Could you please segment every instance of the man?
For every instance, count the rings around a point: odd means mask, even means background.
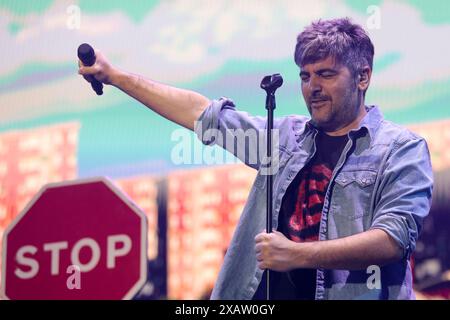
[[[233,129],[254,130],[258,132],[264,129],[267,120],[237,111],[233,102],[227,98],[211,101],[197,93],[171,87],[114,69],[98,51],[96,64],[91,67],[81,67],[79,72],[89,81],[94,77],[104,83],[114,85],[168,119],[196,132],[204,144],[218,144],[236,154],[247,164],[259,171],[225,257],[224,262],[211,297],[215,299],[259,299],[265,297],[263,270],[270,269],[272,299],[414,299],[410,261],[423,220],[430,208],[432,189],[432,172],[426,141],[405,129],[384,120],[378,107],[364,105],[365,93],[370,83],[374,50],[372,43],[363,29],[348,19],[336,19],[312,23],[298,36],[295,52],[295,62],[300,68],[301,87],[311,118],[296,115],[275,119],[274,129],[279,131],[279,168],[274,176],[273,209],[273,233],[265,233],[265,175],[260,161],[249,162],[249,154],[257,153],[258,145],[242,146],[239,139],[237,147],[207,133],[213,129],[227,136],[235,134]],[[235,151],[244,148],[245,152]]]

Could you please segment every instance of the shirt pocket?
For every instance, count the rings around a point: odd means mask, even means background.
[[[358,171],[340,172],[336,177],[332,197],[332,210],[334,214],[349,220],[355,220],[370,214],[370,204],[374,188],[374,184],[376,180],[377,172],[362,170]]]

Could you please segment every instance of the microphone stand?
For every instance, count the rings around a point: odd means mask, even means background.
[[[274,109],[276,108],[275,91],[283,84],[283,80],[280,74],[273,74],[273,75],[264,77],[261,83],[261,88],[265,90],[267,94],[265,107],[267,111],[267,133],[266,137],[267,147],[266,151],[267,167],[268,171],[266,177],[267,181],[266,208],[266,233],[272,233],[272,207],[273,209],[272,200],[273,181],[272,154],[272,141],[273,119]],[[270,301],[270,270],[266,269],[266,299]]]

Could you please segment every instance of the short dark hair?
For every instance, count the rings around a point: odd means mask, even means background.
[[[295,62],[300,68],[306,64],[313,63],[331,56],[338,62],[346,65],[354,75],[358,74],[366,64],[372,69],[374,52],[374,47],[369,37],[366,32],[360,25],[352,23],[349,18],[338,18],[340,19],[323,20],[319,20],[306,27],[305,30],[298,35],[294,56]]]

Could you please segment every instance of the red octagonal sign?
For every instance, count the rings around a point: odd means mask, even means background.
[[[2,295],[9,299],[131,299],[145,282],[147,274],[146,243],[147,227],[145,215],[134,203],[120,192],[107,178],[96,178],[47,185],[37,194],[21,214],[13,221],[4,234],[3,245],[2,282]]]

